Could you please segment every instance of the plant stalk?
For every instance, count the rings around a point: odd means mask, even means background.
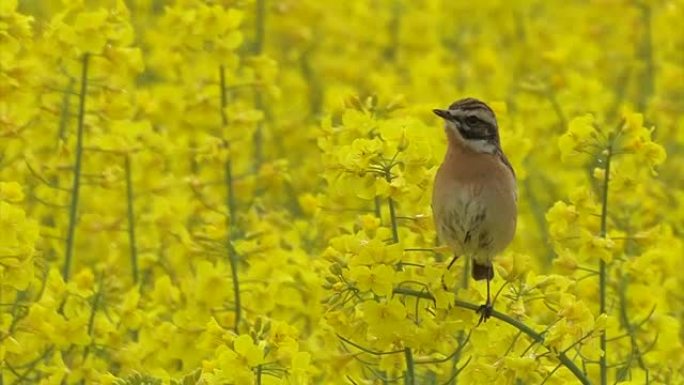
[[[87,326],[88,335],[92,338],[93,336],[95,317],[101,301],[102,297],[104,277],[104,273],[100,273],[99,275],[97,291],[94,293],[90,316],[89,317],[88,328]],[[91,341],[91,345],[86,346],[83,357],[84,362],[89,355],[90,351],[90,347],[93,343]]]
[[[398,226],[397,218],[394,200],[390,197],[388,197],[388,204],[391,223],[392,233],[394,243],[399,243]],[[386,168],[385,173],[385,180],[389,183],[391,183],[391,177],[390,170]]]
[[[76,156],[73,173],[72,197],[69,210],[69,220],[66,241],[66,252],[62,275],[65,282],[69,280],[70,271],[73,260],[74,240],[77,218],[80,188],[80,182],[82,163],[85,108],[87,89],[87,81],[88,73],[89,53],[83,54],[82,63],[81,86],[79,97],[79,109],[77,133]]]
[[[127,210],[129,245],[133,280],[134,284],[137,284],[139,279],[138,258],[136,237],[134,207],[134,196],[132,182],[132,175],[130,155],[126,155],[125,158],[126,185],[127,195]]]
[[[255,7],[256,16],[255,21],[255,32],[253,46],[252,45],[253,55],[258,56],[262,54],[264,42],[265,30],[266,6],[266,0],[256,0]],[[263,161],[263,124],[260,120],[253,135],[254,157],[254,163],[253,168],[256,173],[258,171]],[[254,105],[256,109],[263,110],[264,105],[263,101],[263,97],[260,89],[255,89],[254,96]]]
[[[607,234],[608,193],[608,189],[610,178],[610,172],[612,153],[612,138],[609,138],[609,144],[607,150],[603,187],[600,236],[605,238]],[[599,313],[603,315],[606,311],[606,303],[607,269],[606,263],[603,259],[599,259],[599,294],[600,306]],[[607,375],[606,346],[606,333],[604,329],[600,336],[600,347],[603,353],[599,360],[601,385],[607,385]]]
[[[653,94],[654,88],[655,66],[653,56],[652,20],[652,11],[651,6],[644,2],[639,4],[641,12],[641,24],[644,30],[638,51],[641,60],[643,60],[645,67],[641,76],[641,90],[637,103],[638,111],[646,112],[650,98]]]
[[[230,150],[230,143],[227,143],[229,154],[224,164],[224,171],[225,185],[227,190],[226,195],[226,206],[228,210],[227,221],[227,243],[228,257],[231,268],[232,281],[233,285],[235,309],[235,320],[234,329],[235,333],[239,333],[239,327],[241,319],[241,307],[240,288],[238,272],[238,256],[232,245],[232,240],[235,234],[236,218],[236,200],[234,194],[232,164]],[[227,106],[227,95],[225,71],[225,67],[221,65],[220,70],[221,117],[224,128],[228,123],[228,119],[225,109]]]
[[[493,309],[491,315],[492,317],[500,320],[516,328],[531,338],[537,343],[543,346],[544,337],[522,322],[505,314]],[[584,385],[593,385],[579,367],[563,352],[558,352],[558,360]],[[434,297],[429,293],[424,291],[418,291],[400,287],[393,290],[393,294],[407,295],[424,298],[434,301]],[[478,311],[480,306],[475,304],[459,300],[455,300],[453,305],[474,311]]]
[[[407,367],[405,377],[405,385],[415,385],[415,379],[414,364],[413,355],[411,349],[407,347],[404,349],[404,353]]]

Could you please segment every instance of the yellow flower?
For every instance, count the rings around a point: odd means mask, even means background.
[[[389,374],[398,374],[403,373],[406,367],[406,361],[402,354],[387,354],[381,356],[379,361],[378,368]]]
[[[378,228],[381,224],[381,219],[376,216],[372,214],[366,214],[358,217],[358,221],[362,229],[370,234]]]
[[[549,224],[549,230],[552,237],[557,238],[561,237],[565,234],[567,234],[571,227],[574,226],[579,216],[574,206],[561,201],[558,201],[550,208],[546,214],[546,219]]]
[[[565,319],[569,325],[577,329],[578,330],[572,334],[580,337],[591,331],[594,327],[594,318],[591,311],[584,302],[579,301],[573,296],[568,294],[561,297],[560,305],[562,307],[559,312],[559,315]]]
[[[599,360],[603,353],[600,347],[599,339],[597,335],[597,337],[593,337],[582,342],[580,350],[583,356],[593,360]]]
[[[592,175],[595,179],[601,181],[602,183],[605,177],[605,169],[597,167],[593,169]]]
[[[82,12],[77,15],[72,26],[73,30],[73,44],[79,48],[85,53],[90,53],[97,54],[102,52],[107,42],[107,35],[105,31],[108,15],[105,9],[101,9],[91,12]]]
[[[476,384],[489,384],[498,383],[495,381],[497,377],[497,368],[493,365],[486,362],[481,362],[477,361],[470,364],[464,369],[463,376],[459,378],[467,383]]]
[[[50,385],[57,385],[62,383],[66,376],[70,373],[70,368],[64,363],[63,355],[61,351],[57,351],[51,358],[48,363],[48,361],[42,362],[39,366],[41,370],[48,374],[41,384]]]
[[[599,144],[595,127],[594,126],[594,117],[590,114],[578,116],[570,121],[568,129],[559,139],[558,143],[561,154],[561,158],[565,163],[577,157],[583,152],[591,150],[589,146]]]
[[[291,368],[292,372],[295,376],[300,375],[298,376],[306,375],[311,372],[311,354],[307,352],[298,352],[293,355],[291,364]]]
[[[0,200],[4,200],[8,202],[15,203],[21,202],[24,198],[24,194],[22,188],[20,184],[16,182],[0,182]]]
[[[558,252],[558,256],[554,259],[552,263],[554,267],[558,270],[560,274],[566,275],[570,275],[576,271],[578,266],[578,262],[575,256],[567,249],[565,248]]]
[[[409,324],[406,318],[407,312],[406,308],[396,297],[388,301],[379,303],[374,301],[370,301],[363,304],[364,318],[369,326],[369,333],[373,335],[384,342],[388,342],[397,336],[405,335],[409,329]]]
[[[397,263],[403,254],[403,248],[401,244],[397,243],[388,245],[384,242],[380,240],[384,236],[389,236],[389,234],[383,234],[379,231],[378,231],[375,238],[371,240],[362,242],[360,245],[361,247],[357,255],[352,260],[352,264],[362,264],[366,265],[379,264],[384,264],[389,265]]]
[[[567,345],[567,342],[571,340],[572,333],[565,319],[561,319],[553,325],[545,336],[544,341],[546,345],[559,351],[563,351],[563,347]]]
[[[200,261],[197,265],[197,269],[195,281],[193,285],[195,289],[195,298],[202,303],[206,304],[209,308],[221,305],[229,293],[231,287],[228,281],[229,274],[226,272],[223,264],[218,264],[214,265],[207,261]]]
[[[140,292],[137,288],[133,288],[128,292],[126,293],[121,307],[121,313],[123,324],[126,327],[132,330],[136,330],[139,328],[143,318],[143,313],[139,308]]]
[[[437,266],[426,266],[423,271],[424,277],[423,281],[430,289],[430,291],[434,298],[437,309],[448,309],[452,304],[456,294],[452,292],[444,289],[442,282],[442,278],[447,285],[452,284],[452,282],[448,282],[448,278],[453,277],[453,274],[445,274],[444,269]]]
[[[35,244],[38,239],[38,224],[28,218],[23,210],[4,201],[0,200],[0,228],[4,229],[0,233],[0,269],[2,269],[4,274],[0,288],[6,285],[14,288],[18,290],[25,290],[33,278]]]
[[[514,371],[516,378],[524,378],[536,369],[540,362],[534,358],[529,356],[519,357],[514,357],[506,356],[504,359],[504,365],[508,368]]]
[[[499,274],[507,281],[512,282],[524,277],[530,269],[531,263],[530,257],[528,255],[516,253],[507,253],[497,259],[498,263],[496,267]]]
[[[643,126],[644,118],[643,114],[628,111],[624,111],[623,114],[624,124],[621,128],[624,133],[629,136],[642,130]]]
[[[259,346],[255,345],[252,339],[249,335],[240,335],[235,339],[233,344],[233,348],[244,360],[249,367],[255,367],[262,363],[264,358],[263,355],[263,350]]]
[[[151,299],[153,299],[155,303],[159,304],[161,306],[165,306],[167,307],[171,306],[179,300],[180,296],[180,292],[178,288],[173,285],[169,276],[165,275],[157,279],[154,284],[154,287],[150,295]]]
[[[216,358],[216,362],[204,362],[204,369],[210,373],[209,378],[219,383],[222,381],[228,381],[242,385],[254,385],[254,374],[249,366],[247,366],[245,360],[234,351],[224,346],[220,346],[215,353]]]
[[[351,145],[345,152],[344,158],[341,164],[348,169],[354,171],[364,171],[381,155],[383,148],[383,143],[378,139],[355,139]]]
[[[596,236],[585,230],[580,232],[580,243],[581,241],[580,253],[587,257],[600,259],[606,262],[611,262],[613,258],[613,254],[612,251],[615,245],[611,238]]]
[[[349,274],[349,278],[356,283],[359,290],[366,291],[371,290],[378,295],[384,296],[388,296],[392,295],[394,275],[395,271],[392,267],[382,264],[378,264],[370,268],[365,266],[351,266]]]
[[[314,215],[320,211],[321,203],[319,199],[315,195],[308,193],[298,196],[298,202],[303,212],[308,215]]]
[[[666,153],[663,146],[653,142],[646,142],[639,153],[649,167],[652,168],[661,164],[666,160]]]

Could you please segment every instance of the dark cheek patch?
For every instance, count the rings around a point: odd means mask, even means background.
[[[465,139],[477,140],[482,139],[489,139],[495,136],[495,133],[492,132],[491,127],[485,123],[481,123],[474,125],[469,125],[469,130],[463,129],[458,130]]]

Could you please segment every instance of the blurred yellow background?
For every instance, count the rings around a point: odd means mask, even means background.
[[[1,0],[0,13],[0,384],[537,384],[684,384],[684,257],[684,37],[682,0],[464,1],[417,0],[37,1]],[[484,301],[484,284],[468,282],[465,257],[447,274],[449,252],[436,242],[430,203],[433,176],[447,146],[441,121],[431,112],[464,97],[478,97],[496,112],[504,149],[518,177],[519,216],[516,239],[495,263],[496,317],[479,326],[472,308]]]

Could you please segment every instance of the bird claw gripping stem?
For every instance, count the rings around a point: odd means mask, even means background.
[[[485,322],[490,318],[492,314],[493,308],[492,304],[488,301],[486,303],[481,305],[476,311],[480,316],[477,326],[478,324],[478,327],[481,323]]]

